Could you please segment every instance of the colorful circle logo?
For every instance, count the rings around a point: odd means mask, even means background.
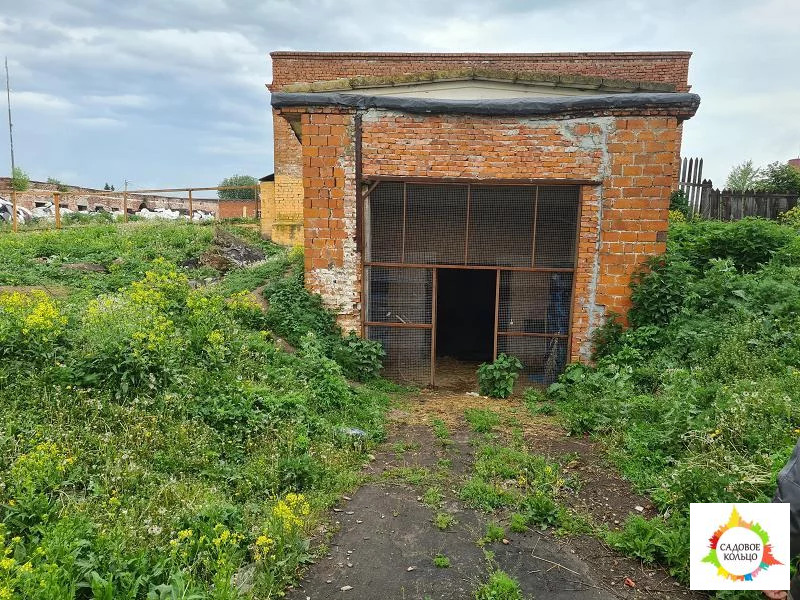
[[[710,552],[702,561],[711,564],[717,568],[717,575],[732,581],[751,581],[763,570],[767,570],[770,566],[783,564],[774,559],[768,533],[757,523],[743,520],[734,506],[728,522],[720,527],[709,540]]]

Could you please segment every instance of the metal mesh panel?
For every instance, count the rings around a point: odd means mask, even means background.
[[[403,226],[403,183],[383,182],[373,189],[369,197],[367,222],[369,243],[368,250],[368,260],[379,262],[401,262]]]
[[[441,264],[463,264],[467,214],[467,185],[434,185],[408,184],[404,263]]]
[[[366,331],[369,339],[381,342],[386,353],[383,372],[384,376],[403,382],[409,382],[423,385],[429,383],[431,371],[431,330],[377,326],[369,326]]]
[[[366,267],[366,275],[368,283],[368,309],[367,320],[373,322],[429,324],[431,320],[432,296],[432,269],[381,267]]]
[[[509,271],[501,271],[499,317],[499,331],[560,334],[567,335],[569,326],[572,279],[572,273],[552,273]]]
[[[566,364],[567,355],[566,348],[566,340],[561,338],[522,336],[498,336],[498,352],[508,354],[516,357],[523,363],[523,369],[520,375],[520,382],[525,385],[534,384],[551,384],[563,370]]]
[[[538,267],[561,268],[570,268],[574,267],[575,245],[579,197],[579,188],[575,186],[539,186],[538,191],[538,198],[537,203],[535,255],[534,266]]]
[[[468,254],[467,265],[486,265],[530,267],[532,263],[534,198],[535,188],[530,186],[491,186],[477,185],[471,187]]]

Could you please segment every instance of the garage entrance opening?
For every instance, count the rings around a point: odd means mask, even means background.
[[[496,272],[491,270],[438,269],[437,301],[436,354],[437,358],[448,358],[472,362],[493,361]]]
[[[521,382],[549,384],[562,371],[567,361],[577,233],[580,187],[572,185],[524,185],[492,183],[377,181],[372,184],[363,207],[364,265],[363,288],[363,324],[365,337],[382,343],[385,351],[384,370],[386,376],[419,384],[437,384],[436,369],[447,365],[470,372],[473,382],[476,364],[493,360],[499,352],[515,356],[524,364]]]

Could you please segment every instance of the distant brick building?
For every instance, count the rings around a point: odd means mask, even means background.
[[[445,356],[466,360],[489,360],[502,351],[520,357],[530,382],[550,382],[569,360],[589,358],[591,334],[610,312],[625,314],[630,305],[629,277],[649,257],[665,251],[669,194],[676,184],[682,122],[695,114],[700,98],[688,92],[688,53],[456,54],[308,53],[274,52],[271,86],[275,135],[274,214],[303,227],[307,286],[338,313],[341,325],[385,344],[388,372],[403,380],[432,381],[437,360]]]
[[[237,218],[254,218],[257,216],[258,200],[226,199],[219,199],[216,217],[220,219]]]

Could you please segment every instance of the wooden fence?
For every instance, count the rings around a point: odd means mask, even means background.
[[[753,190],[745,191],[715,189],[711,181],[702,179],[703,159],[691,158],[684,158],[681,163],[679,188],[687,197],[690,213],[708,219],[731,221],[751,216],[777,220],[779,215],[798,205],[798,195],[793,193],[771,193]]]

